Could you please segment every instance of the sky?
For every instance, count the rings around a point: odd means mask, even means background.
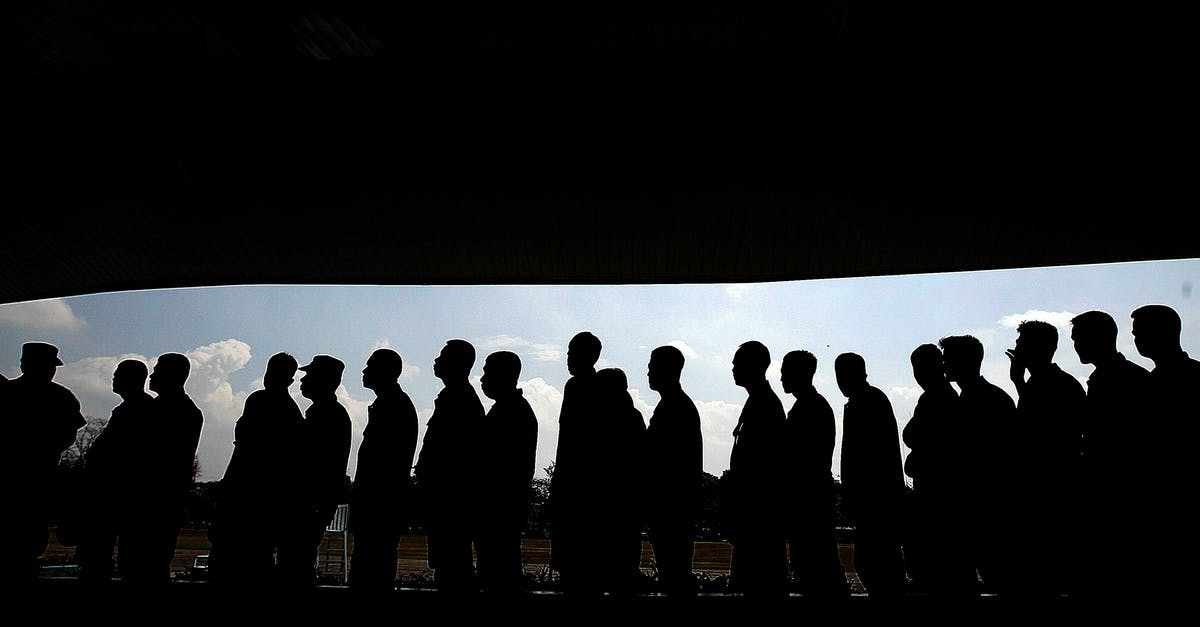
[[[794,400],[779,385],[779,362],[789,350],[807,349],[819,359],[814,384],[832,405],[838,425],[832,472],[839,475],[843,398],[833,375],[835,356],[850,351],[865,357],[869,383],[888,394],[901,434],[920,394],[908,358],[914,348],[949,335],[971,334],[986,348],[982,374],[1017,398],[1003,350],[1012,347],[1020,321],[1035,318],[1055,324],[1061,334],[1054,362],[1085,384],[1092,367],[1080,363],[1070,343],[1070,317],[1088,310],[1107,311],[1119,324],[1118,350],[1149,369],[1154,364],[1136,353],[1130,332],[1130,312],[1141,304],[1160,303],[1174,307],[1183,318],[1182,348],[1200,356],[1200,317],[1192,297],[1193,285],[1200,284],[1200,259],[988,271],[738,284],[390,286],[261,285],[114,292],[0,305],[0,374],[18,377],[21,344],[29,340],[57,344],[63,362],[54,379],[74,391],[88,417],[107,418],[121,399],[111,392],[111,374],[119,361],[133,357],[153,366],[157,356],[171,351],[188,354],[193,367],[185,388],[205,414],[199,451],[202,481],[220,480],[233,448],[234,426],[248,394],[260,388],[267,360],[276,352],[288,351],[304,365],[317,353],[335,356],[347,364],[338,396],[354,423],[348,471],[352,476],[373,393],[361,386],[361,370],[372,351],[383,346],[396,350],[405,361],[400,383],[417,406],[421,439],[441,382],[432,375],[432,363],[447,339],[467,339],[478,351],[471,379],[477,390],[485,355],[502,349],[518,353],[523,364],[519,385],[539,420],[536,472],[541,477],[555,456],[568,341],[584,329],[600,337],[603,346],[599,366],[624,369],[635,405],[648,423],[659,397],[646,383],[646,367],[654,347],[672,344],[686,355],[681,384],[699,408],[704,440],[704,470],[717,476],[728,467],[733,430],[747,394],[732,381],[731,360],[740,343],[758,339],[772,352],[768,380],[788,409]],[[299,374],[291,390],[303,411],[311,404],[299,395]],[[479,392],[486,409],[492,402]]]

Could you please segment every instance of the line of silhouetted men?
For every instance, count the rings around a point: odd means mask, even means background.
[[[854,528],[853,567],[869,596],[887,599],[917,591],[941,598],[972,598],[984,591],[1015,598],[1128,596],[1154,592],[1158,555],[1147,546],[1154,530],[1143,504],[1152,498],[1171,520],[1184,521],[1182,499],[1165,483],[1146,482],[1145,468],[1183,474],[1180,448],[1152,430],[1144,417],[1192,419],[1190,396],[1200,383],[1200,364],[1180,347],[1181,317],[1166,305],[1146,305],[1131,312],[1137,352],[1155,363],[1149,372],[1117,351],[1118,324],[1107,312],[1090,311],[1072,318],[1071,339],[1080,362],[1094,366],[1086,388],[1054,363],[1059,332],[1048,322],[1025,321],[1007,355],[1017,399],[980,375],[984,345],[968,334],[918,346],[911,354],[912,374],[923,392],[902,434],[887,396],[868,382],[866,360],[854,353],[839,354],[833,366],[844,405],[840,466],[844,513]],[[398,542],[407,525],[414,478],[422,493],[429,563],[438,590],[513,594],[525,588],[520,541],[527,519],[538,432],[537,418],[517,385],[522,363],[514,352],[492,352],[484,362],[480,388],[494,403],[487,412],[468,380],[477,356],[470,343],[453,338],[434,361],[433,372],[443,383],[414,465],[419,417],[401,383],[402,356],[387,347],[373,352],[362,371],[362,385],[374,392],[352,482],[349,527],[355,538],[348,580],[353,589],[387,591],[395,586]],[[702,507],[702,441],[699,411],[680,383],[685,355],[670,345],[651,352],[647,384],[662,397],[647,422],[634,405],[623,370],[597,367],[602,342],[588,331],[569,342],[555,465],[550,481],[551,564],[568,595],[627,595],[639,590],[642,531],[648,531],[660,587],[670,595],[689,597],[698,591],[692,566],[695,529]],[[234,589],[314,586],[318,546],[343,494],[351,437],[351,418],[336,396],[345,365],[333,356],[317,355],[305,367],[285,352],[269,359],[262,387],[246,399],[220,489],[209,564],[212,583]],[[734,431],[728,470],[719,481],[721,529],[732,546],[732,587],[747,596],[772,597],[795,591],[817,598],[845,598],[851,591],[835,537],[835,494],[831,467],[836,438],[833,409],[812,384],[818,363],[809,351],[791,350],[781,360],[781,389],[796,398],[788,411],[766,378],[771,353],[761,342],[747,341],[734,352],[731,375],[748,394]],[[112,390],[122,399],[85,458],[86,503],[76,545],[81,581],[99,585],[113,580],[114,564],[124,582],[147,585],[168,583],[203,418],[183,389],[190,368],[186,355],[160,355],[152,373],[138,360],[122,361],[113,374]],[[20,378],[0,381],[0,397],[10,444],[3,459],[17,508],[5,518],[4,573],[10,582],[31,582],[47,545],[53,470],[85,421],[73,393],[52,381],[60,360],[55,346],[31,341],[23,346]],[[300,393],[313,403],[303,414],[288,391],[300,370]],[[901,462],[900,437],[911,451]]]

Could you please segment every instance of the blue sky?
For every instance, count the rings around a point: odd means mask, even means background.
[[[577,331],[590,330],[603,341],[601,365],[625,369],[636,404],[648,421],[659,396],[646,385],[646,362],[653,347],[673,343],[686,354],[682,383],[700,409],[705,437],[705,469],[717,475],[728,466],[731,432],[746,396],[729,375],[731,358],[739,343],[753,339],[766,343],[774,358],[768,377],[788,408],[792,402],[778,384],[778,362],[788,350],[808,349],[820,360],[815,383],[834,408],[839,428],[844,401],[835,384],[832,362],[841,352],[857,352],[866,359],[869,382],[889,394],[901,429],[910,417],[919,392],[907,361],[914,347],[953,334],[975,334],[985,345],[984,376],[1013,393],[1003,350],[1012,346],[1016,324],[1025,319],[1047,319],[1061,329],[1056,363],[1084,381],[1092,369],[1079,363],[1069,341],[1069,317],[1094,308],[1108,312],[1119,322],[1119,348],[1130,358],[1148,367],[1153,364],[1136,354],[1129,331],[1129,311],[1145,303],[1162,303],[1175,307],[1184,320],[1183,347],[1200,356],[1200,325],[1191,287],[1200,282],[1200,259],[1011,270],[744,284],[562,286],[235,286],[109,293],[0,305],[0,372],[11,378],[19,375],[20,344],[29,340],[58,344],[64,363],[55,379],[75,391],[88,415],[107,417],[119,400],[109,389],[112,370],[121,358],[140,358],[150,364],[163,352],[182,352],[192,357],[193,369],[187,387],[206,417],[199,451],[203,480],[219,480],[232,450],[233,428],[247,394],[259,388],[267,358],[285,350],[305,364],[315,354],[331,354],[348,364],[340,395],[354,422],[351,474],[372,394],[361,386],[360,371],[372,350],[385,345],[398,351],[406,361],[401,383],[418,407],[422,434],[441,383],[432,374],[432,362],[447,338],[472,341],[479,355],[472,376],[477,386],[484,356],[495,350],[512,350],[522,357],[521,386],[539,418],[538,474],[553,458],[557,440],[557,415],[566,373],[566,344]],[[309,405],[292,386],[302,409]]]

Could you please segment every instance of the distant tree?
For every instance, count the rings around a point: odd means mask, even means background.
[[[107,425],[109,419],[90,416],[85,416],[85,424],[77,433],[75,442],[61,454],[59,464],[60,470],[66,473],[71,473],[82,471],[87,455],[97,438]]]

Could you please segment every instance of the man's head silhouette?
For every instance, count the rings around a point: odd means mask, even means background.
[[[368,359],[362,372],[362,384],[364,388],[375,390],[381,389],[382,387],[396,383],[403,370],[403,362],[401,356],[394,350],[387,348],[381,348],[374,351]]]
[[[585,331],[577,334],[573,337],[568,346],[567,363],[568,372],[574,376],[593,372],[601,352],[601,342],[596,336],[589,332]]]
[[[190,361],[186,356],[178,353],[168,353],[160,355],[153,370],[149,376],[149,389],[159,394],[170,392],[182,392],[185,383],[190,372]]]
[[[469,342],[459,339],[451,339],[446,342],[438,357],[434,359],[433,370],[435,375],[445,383],[466,381],[468,379],[476,357],[475,349]]]
[[[741,344],[734,354],[732,365],[732,372],[735,384],[744,388],[748,387],[765,380],[766,372],[770,364],[770,354],[768,348],[760,342],[752,340]]]
[[[483,374],[480,381],[481,389],[487,397],[496,400],[516,389],[521,367],[520,357],[511,351],[498,351],[487,356],[483,368]]]
[[[1076,316],[1071,319],[1071,338],[1076,352],[1081,363],[1086,364],[1093,364],[1117,353],[1116,345],[1118,332],[1116,323],[1112,316],[1102,311],[1089,311]]]
[[[943,353],[944,370],[948,379],[959,384],[979,377],[984,351],[982,344],[977,338],[969,335],[943,337],[938,343]]]
[[[849,398],[867,387],[867,376],[865,368],[865,360],[859,355],[855,353],[842,353],[835,360],[834,365],[837,384],[843,395]]]
[[[114,371],[112,381],[112,391],[118,395],[124,397],[144,392],[148,375],[148,368],[142,361],[132,359],[128,359],[120,362]]]
[[[1169,306],[1158,304],[1140,306],[1131,313],[1133,333],[1136,347],[1140,355],[1152,360],[1156,360],[1181,352],[1180,336],[1182,328],[1181,320],[1177,312]]]
[[[781,384],[785,393],[798,393],[807,386],[811,386],[817,367],[817,359],[811,352],[803,350],[793,350],[784,355],[781,365]]]
[[[681,374],[684,364],[684,356],[678,348],[669,345],[658,347],[652,351],[648,365],[648,384],[651,390],[660,391],[679,387]]]

